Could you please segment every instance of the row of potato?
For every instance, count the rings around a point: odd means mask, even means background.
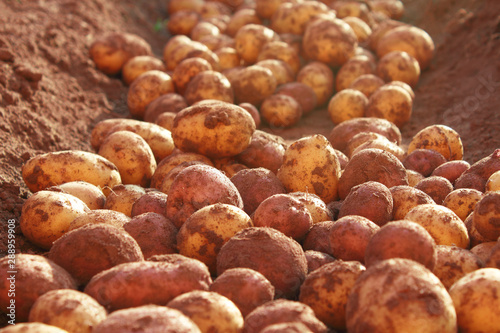
[[[45,332],[130,332],[138,329],[168,332],[366,332],[415,332],[498,331],[500,288],[500,228],[497,209],[500,199],[500,150],[471,165],[464,159],[460,134],[447,126],[435,125],[422,129],[404,149],[399,128],[411,116],[411,100],[405,112],[394,108],[399,97],[406,101],[418,79],[405,83],[404,77],[384,77],[378,69],[384,54],[372,46],[379,59],[357,44],[369,46],[385,28],[395,33],[386,43],[393,41],[424,69],[428,64],[429,48],[415,47],[412,51],[396,31],[409,29],[414,39],[430,45],[424,31],[392,20],[401,17],[401,1],[389,0],[362,2],[348,1],[168,1],[168,27],[173,34],[194,21],[186,36],[171,37],[156,68],[147,67],[134,73],[134,62],[143,64],[141,53],[151,57],[150,47],[136,36],[117,32],[93,43],[90,53],[98,68],[111,75],[120,73],[129,86],[128,102],[133,119],[109,119],[96,124],[89,139],[96,153],[77,151],[54,152],[34,157],[23,166],[23,179],[33,193],[24,205],[19,226],[28,240],[48,251],[46,256],[20,254],[0,259],[2,309],[7,309],[9,260],[16,260],[16,319],[33,322],[0,330],[7,332],[28,328]],[[326,105],[336,125],[328,136],[312,135],[287,144],[284,139],[258,129],[261,116],[271,126],[290,126],[287,108],[278,108],[267,117],[264,106],[269,98],[292,100],[306,111]],[[348,31],[355,15],[371,29],[370,39],[346,43],[354,52],[332,52],[335,61],[313,55],[314,46],[304,44],[308,29],[316,24],[327,32]],[[367,90],[364,112],[350,112],[360,98],[332,92],[335,84],[339,92],[369,67],[369,80],[380,82]],[[367,96],[381,86],[397,94],[395,98],[379,97],[389,113],[366,113],[375,98]],[[297,54],[300,61],[290,82],[264,84],[282,77],[277,69]],[[224,41],[234,46],[230,54],[239,56],[237,66],[227,68],[215,45]],[[277,46],[270,60],[279,60],[270,72],[256,62],[267,42]],[[315,67],[307,80],[299,81],[300,71]],[[249,10],[262,21],[246,26]],[[275,97],[283,88],[289,98]],[[320,41],[320,46],[346,45]],[[238,44],[238,32],[247,32]],[[247,69],[262,76],[245,75]],[[257,39],[258,51],[251,49]],[[255,60],[242,58],[254,54]]]

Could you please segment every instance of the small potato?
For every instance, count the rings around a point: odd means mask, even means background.
[[[246,110],[252,117],[255,123],[257,129],[258,128],[259,128],[261,124],[261,117],[259,111],[253,104],[247,103],[241,103],[237,106],[239,106]]]
[[[383,184],[375,181],[367,181],[351,188],[350,192],[345,198],[340,209],[338,217],[339,218],[349,215],[358,215],[366,218],[380,226],[381,226],[392,220],[393,216],[393,199],[389,188]]]
[[[188,54],[194,51],[209,51],[208,47],[200,42],[194,41],[188,37],[183,35],[177,35],[169,39],[165,46],[163,50],[163,59],[166,66],[166,71],[174,71],[177,65],[182,61],[187,58]],[[195,54],[191,54],[192,56]]]
[[[143,118],[147,105],[151,103],[155,99],[162,95],[175,92],[175,87],[170,75],[158,70],[150,70],[139,75],[130,86],[127,95],[127,105],[132,116],[139,118]]]
[[[496,191],[500,191],[500,170],[491,174],[487,181],[485,185],[485,191],[487,192]]]
[[[121,32],[112,32],[97,38],[93,41],[90,47],[89,52],[91,58],[94,62],[99,70],[109,75],[114,75],[120,73],[120,72],[127,61],[136,56],[147,55],[152,55],[151,46],[143,39],[137,35]]]
[[[262,331],[267,327],[279,323],[283,323],[298,322],[302,323],[314,333],[324,333],[328,332],[328,327],[316,317],[312,308],[304,303],[285,299],[276,299],[258,307],[245,318],[244,332],[253,333],[257,333]]]
[[[189,36],[193,28],[200,20],[200,16],[197,12],[190,10],[180,10],[169,15],[169,19],[166,25],[167,30],[169,31],[171,35],[184,35]]]
[[[314,91],[316,95],[317,99],[317,106],[321,106],[325,104],[329,101],[333,94],[335,82],[334,75],[331,69],[325,64],[321,62],[317,61],[312,61],[305,65],[300,70],[297,74],[296,81],[307,85],[311,87]]]
[[[460,331],[469,332],[494,332],[500,330],[500,322],[498,319],[500,315],[500,270],[493,268],[482,268],[469,273],[453,284],[449,291],[451,297],[456,310],[457,316],[458,327]]]
[[[180,311],[165,306],[153,305],[150,304],[119,310],[110,314],[107,318],[94,328],[93,333],[120,332],[132,332],[140,326],[140,330],[150,332],[179,333],[202,333],[197,325]]]
[[[492,252],[493,247],[498,243],[495,241],[490,241],[492,242],[487,242],[481,243],[471,247],[470,251],[477,256],[482,263],[486,263]]]
[[[430,125],[421,130],[416,134],[414,135],[409,144],[408,149],[409,154],[417,149],[431,149],[440,153],[448,160],[461,160],[463,156],[463,147],[461,139],[458,133],[450,127],[443,125]]]
[[[368,104],[368,98],[364,94],[357,90],[351,89],[344,89],[335,94],[330,100],[328,104],[328,112],[333,123],[338,124],[351,119],[356,118],[363,117]]]
[[[266,327],[262,330],[259,332],[264,333],[279,333],[283,332],[296,333],[313,333],[313,331],[309,329],[306,325],[300,322],[291,321],[293,322],[289,322],[279,323],[273,324]]]
[[[460,217],[463,222],[467,217],[474,209],[477,202],[481,200],[484,195],[483,193],[477,190],[464,188],[462,189],[457,189],[450,192],[445,198],[442,203],[442,205],[450,209],[459,217]]]
[[[51,248],[53,243],[67,232],[70,226],[71,221],[80,216],[90,211],[86,204],[75,196],[65,193],[49,191],[39,191],[28,198],[23,205],[19,224],[23,235],[32,243],[46,250]]]
[[[97,209],[83,214],[77,217],[71,221],[68,231],[76,229],[84,225],[89,224],[95,224],[99,223],[108,224],[114,226],[118,228],[122,228],[124,224],[130,221],[130,217],[120,212],[112,210],[106,209]]]
[[[393,220],[400,220],[404,219],[407,213],[413,208],[418,205],[425,204],[435,204],[434,200],[427,194],[421,190],[415,188],[407,185],[401,185],[397,186],[390,187],[391,194],[393,199]]]
[[[28,332],[33,333],[70,333],[67,331],[52,325],[49,325],[37,322],[30,322],[28,323],[17,323],[13,325],[5,327],[0,330],[3,333],[24,333]]]
[[[61,289],[76,289],[77,285],[75,281],[67,271],[52,261],[40,255],[35,255],[23,253],[9,254],[0,259],[0,304],[2,313],[8,320],[12,320],[16,323],[27,321],[29,317],[29,312],[33,305],[40,296],[52,290]],[[16,271],[14,281],[11,275],[13,264]],[[14,287],[15,289],[15,295],[9,295]],[[14,306],[11,300],[15,301]]]
[[[330,233],[333,227],[336,222],[330,220],[319,222],[314,224],[307,234],[302,244],[305,251],[312,250],[316,252],[321,252],[329,255],[333,257],[332,247],[330,241]]]
[[[450,181],[443,177],[437,176],[431,176],[421,180],[420,182],[415,185],[415,188],[421,190],[427,194],[433,199],[435,203],[441,205],[448,194],[453,191],[453,186]]]
[[[437,277],[422,265],[412,260],[400,258],[395,258],[381,261],[367,269],[356,281],[350,292],[346,307],[346,324],[348,332],[362,332],[368,327],[374,327],[381,332],[400,332],[404,331],[415,332],[451,333],[457,331],[457,319],[452,299]]]
[[[308,265],[308,274],[322,266],[328,263],[330,263],[336,261],[337,259],[328,254],[318,251],[310,250],[306,250],[308,251],[305,251],[306,258]]]
[[[190,38],[194,41],[200,41],[202,37],[207,36],[217,36],[221,34],[221,32],[219,28],[215,25],[207,21],[203,20],[201,20],[193,27],[190,33]]]
[[[410,259],[423,265],[430,270],[435,268],[437,257],[436,243],[432,237],[426,229],[417,223],[407,220],[391,221],[379,229],[371,238],[366,247],[365,260],[365,264],[368,268],[381,261],[393,258],[403,258]]]
[[[60,185],[50,187],[46,190],[66,193],[72,195],[78,198],[84,202],[90,210],[98,209],[102,209],[105,203],[106,197],[100,188],[94,185],[87,182],[81,181],[71,181],[73,182],[64,183]]]
[[[163,113],[169,112],[172,113],[176,113],[188,106],[187,103],[182,95],[175,93],[171,93],[162,95],[151,102],[146,108],[144,116],[144,121],[147,122],[155,123],[158,117]]]
[[[336,77],[336,87],[337,93],[344,89],[348,88],[354,80],[363,75],[370,74],[374,74],[375,68],[375,63],[371,59],[366,56],[355,56],[347,61],[338,71]]]
[[[358,278],[366,269],[361,263],[354,261],[344,261],[338,260],[324,265],[309,274],[300,289],[299,301],[307,305],[313,309],[316,317],[329,327],[340,330],[346,329],[345,307],[351,289]]]
[[[328,234],[331,254],[336,258],[341,260],[348,261],[354,260],[364,264],[365,258],[366,248],[370,240],[373,236],[380,228],[378,225],[366,218],[356,215],[351,215],[342,217],[335,221],[331,227]]]
[[[260,130],[256,130],[253,135],[249,146],[242,152],[235,157],[243,164],[251,168],[263,167],[270,170],[276,174],[280,166],[282,165],[285,152],[287,145],[283,138]]]
[[[341,19],[348,24],[352,29],[356,36],[359,43],[363,43],[367,41],[372,32],[372,31],[369,25],[364,21],[358,17],[351,16],[348,16]]]
[[[351,157],[356,149],[356,148],[360,146],[366,142],[371,141],[375,139],[385,139],[390,142],[386,137],[381,134],[380,134],[373,132],[368,131],[364,131],[355,135],[351,138],[347,144],[347,147],[345,148],[345,152],[347,156]]]
[[[301,67],[301,60],[298,54],[294,48],[285,42],[277,40],[273,40],[263,45],[258,55],[256,62],[260,62],[264,60],[280,60],[284,62],[291,69],[292,73],[292,79],[298,73]]]
[[[276,90],[276,94],[283,94],[295,98],[302,108],[303,114],[307,114],[311,112],[316,108],[317,104],[317,99],[315,91],[307,84],[294,81],[296,82],[290,82],[279,86]]]
[[[259,60],[255,65],[267,68],[272,72],[276,80],[277,87],[289,83],[294,82],[295,76],[293,72],[288,64],[281,60],[275,59],[267,59],[263,60]]]
[[[301,202],[305,204],[308,210],[311,215],[313,222],[313,224],[318,223],[324,221],[328,221],[332,220],[332,215],[330,211],[323,200],[317,195],[312,193],[302,192],[291,192],[287,194],[297,199]]]
[[[234,37],[240,28],[247,24],[262,24],[262,20],[257,14],[256,9],[250,8],[243,8],[234,12],[231,16],[230,20],[227,25],[225,33],[230,36]]]
[[[245,317],[257,307],[265,303],[273,300],[275,291],[273,285],[260,272],[247,268],[233,268],[227,270],[216,278],[210,286],[209,290],[220,294],[231,300],[238,308],[241,312],[242,316]]]
[[[330,9],[323,2],[309,1],[300,1],[296,2],[292,2],[290,5],[280,5],[272,16],[269,27],[278,33],[290,33],[298,35],[303,35],[308,24],[316,15],[328,13]]]
[[[239,231],[253,226],[252,220],[242,209],[228,204],[217,203],[212,205],[206,206],[194,212],[185,222],[181,227],[177,235],[177,247],[180,254],[197,259],[206,264],[212,274],[216,274],[216,258],[222,246],[233,236]]]
[[[437,245],[453,245],[467,249],[469,246],[469,237],[464,222],[451,210],[443,206],[435,204],[421,204],[413,208],[406,214],[405,219],[415,222],[423,226],[435,240]]]
[[[229,103],[234,103],[234,95],[233,90],[229,81],[223,74],[215,71],[206,70],[195,75],[186,86],[184,96],[188,104],[191,105],[197,102],[208,99],[213,100],[218,100]]]
[[[409,121],[411,117],[413,101],[409,93],[402,88],[392,85],[384,85],[376,90],[369,98],[369,102],[366,109],[365,116],[370,117],[376,117],[386,119],[390,121],[400,128]]]
[[[108,196],[104,208],[123,213],[127,216],[131,217],[132,209],[134,203],[141,197],[146,193],[144,188],[136,185],[130,184],[120,185],[114,186],[111,190],[111,192]]]
[[[127,61],[124,65],[122,69],[122,78],[126,85],[130,85],[139,75],[150,70],[154,70],[165,71],[165,66],[162,60],[150,55],[144,55],[142,56],[136,56]]]
[[[486,183],[490,176],[495,172],[500,170],[500,149],[496,149],[492,154],[481,159],[473,164],[470,168],[463,172],[461,176],[455,181],[455,188],[473,188],[478,190],[482,192],[485,192]]]
[[[244,325],[244,319],[238,307],[228,298],[215,292],[199,290],[194,290],[175,297],[174,299],[167,303],[167,307],[179,310],[193,321],[200,328],[201,332],[240,332]]]
[[[415,149],[405,157],[403,161],[403,165],[408,169],[416,171],[426,177],[430,176],[435,169],[439,166],[447,162],[446,158],[440,153],[434,150],[430,149]]]
[[[448,161],[437,167],[431,174],[433,176],[441,176],[449,180],[454,185],[457,178],[458,179],[464,172],[470,168],[470,164],[466,161],[462,160],[451,160],[453,161]]]
[[[276,89],[277,85],[277,81],[270,69],[261,66],[253,65],[238,70],[235,77],[229,76],[228,78],[234,91],[235,99],[238,103],[249,103],[258,106],[261,104],[264,99],[272,95]]]
[[[454,246],[439,245],[436,246],[437,252],[437,259],[436,264],[432,272],[440,279],[444,286],[448,289],[458,280],[467,274],[483,267],[483,262],[474,254],[469,250]]]
[[[208,102],[190,106],[178,113],[174,121],[174,125],[172,132],[173,139],[176,147],[186,152],[193,152],[201,154],[211,158],[219,158],[235,156],[245,150],[250,144],[252,135],[255,130],[255,123],[249,113],[239,106],[219,101],[208,101]]]
[[[47,188],[53,186],[73,181],[85,181],[101,188],[110,187],[121,183],[121,178],[117,167],[111,162],[100,155],[83,151],[69,150],[67,151],[51,152],[35,156],[27,161],[22,167],[22,176],[25,183],[32,192],[36,192]]]
[[[123,229],[134,238],[140,247],[145,259],[147,259],[155,255],[163,254],[176,253],[177,251],[176,243],[177,229],[173,223],[164,216],[154,212],[150,212],[135,216],[123,225]]]
[[[409,85],[414,88],[420,80],[420,65],[416,59],[406,52],[402,51],[393,51],[384,55],[378,62],[376,71],[377,75],[387,82],[396,81],[401,81]]]
[[[182,95],[185,93],[187,86],[192,79],[198,74],[205,71],[211,71],[212,67],[210,63],[206,60],[198,57],[188,58],[181,61],[175,68],[172,73],[172,80],[175,86],[177,92]]]
[[[276,94],[268,97],[263,101],[260,107],[260,114],[263,120],[265,120],[272,128],[285,128],[290,127],[298,123],[302,116],[303,112],[301,107],[297,100],[289,96],[281,94]]]
[[[171,15],[175,13],[176,12],[183,10],[188,10],[200,13],[203,5],[203,1],[201,0],[172,0],[168,2],[167,8],[167,12]]]
[[[398,160],[402,161],[406,158],[406,153],[403,148],[390,141],[384,137],[380,137],[382,138],[378,138],[364,142],[357,147],[352,151],[351,156],[355,155],[355,154],[364,149],[373,148],[380,149],[388,152],[394,155]]]
[[[403,16],[404,12],[404,5],[402,1],[398,0],[395,1],[391,0],[375,0],[370,3],[370,8],[373,12],[380,13],[391,19],[398,20]]]
[[[178,262],[157,261],[144,261],[123,263],[106,270],[94,276],[83,291],[94,298],[109,311],[151,304],[161,305],[167,303],[179,295],[194,290],[207,290],[212,282],[208,268],[196,259],[187,258]]]
[[[348,88],[358,90],[365,94],[368,98],[379,88],[385,84],[384,80],[377,76],[373,74],[363,74],[358,77],[352,81]]]
[[[217,56],[219,59],[219,63],[220,71],[223,72],[226,70],[234,68],[241,66],[242,62],[242,61],[236,50],[231,47],[227,46],[225,47],[221,47],[217,49],[214,51]]]
[[[271,29],[263,25],[250,23],[243,26],[238,30],[234,37],[235,43],[235,48],[241,58],[248,64],[254,64],[257,60],[259,54],[263,46],[268,42],[274,40],[279,40],[279,36]]]
[[[356,35],[350,26],[345,22],[336,18],[319,18],[309,23],[306,27],[303,38],[302,46],[307,57],[312,60],[321,62],[334,67],[343,65],[354,55],[358,42]]]
[[[88,295],[82,292],[70,289],[61,289],[49,291],[38,298],[30,310],[29,317],[29,322],[39,322],[59,327],[69,332],[82,333],[91,333],[95,327],[107,317],[107,311],[94,299]]]
[[[338,198],[338,183],[340,175],[340,165],[337,157],[326,137],[319,135],[313,135],[298,140],[293,143],[286,149],[282,166],[279,169],[277,175],[285,187],[289,192],[298,191],[313,193],[317,195],[325,202],[329,202]]]
[[[132,184],[148,187],[157,165],[154,155],[150,147],[142,137],[132,132],[126,131],[118,131],[109,135],[102,143],[99,149],[98,153],[116,165],[120,173],[123,184]]]
[[[419,182],[426,177],[423,176],[423,175],[418,172],[413,170],[407,169],[406,171],[408,176],[408,180],[409,186],[413,187]]]
[[[408,180],[404,165],[392,154],[381,149],[375,148],[368,148],[360,151],[356,154],[352,156],[345,168],[338,182],[338,194],[341,200],[345,199],[353,187],[368,181],[376,181],[383,184],[389,188],[393,186],[402,185],[408,185]]]
[[[305,204],[301,202],[296,198],[287,194],[275,194],[262,201],[253,214],[252,220],[256,227],[270,227],[280,231],[286,235],[298,241],[302,241],[309,230],[312,227],[313,221],[308,209]]]
[[[165,209],[168,196],[164,193],[154,190],[150,190],[136,200],[132,206],[131,217],[133,217],[145,213],[152,212],[160,214],[165,214]]]
[[[485,194],[476,204],[474,209],[473,224],[479,233],[488,241],[496,241],[500,236],[500,212],[498,208],[500,204],[500,192],[494,191]]]
[[[281,4],[287,2],[286,0],[256,0],[255,3],[255,9],[258,16],[263,19],[270,19],[275,12]]]

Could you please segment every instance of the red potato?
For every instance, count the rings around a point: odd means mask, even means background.
[[[485,186],[488,179],[492,174],[500,169],[500,149],[496,149],[492,154],[488,156],[483,158],[475,163],[468,169],[462,173],[460,177],[455,181],[455,188],[473,188],[483,192],[485,191]]]
[[[282,137],[265,132],[257,129],[252,136],[250,144],[243,152],[236,156],[237,160],[251,168],[257,168],[262,167],[271,170],[275,175],[283,162],[285,152],[287,145],[285,141]]]
[[[283,94],[295,98],[302,108],[303,114],[307,114],[311,112],[316,108],[317,104],[317,97],[315,92],[312,87],[304,83],[299,82],[291,82],[278,86],[275,93],[278,94]]]
[[[326,264],[336,261],[337,259],[328,254],[318,251],[310,250],[306,250],[308,251],[305,251],[306,258],[308,265],[308,273],[310,273],[315,270]]]
[[[434,176],[441,176],[449,180],[454,185],[457,178],[458,179],[464,172],[470,168],[470,164],[466,161],[462,160],[454,160],[452,161],[448,161],[442,164],[435,168],[431,175]]]
[[[453,191],[453,186],[450,181],[443,177],[437,176],[432,176],[425,178],[418,182],[415,186],[415,188],[421,190],[427,194],[433,199],[435,203],[441,205],[448,194]]]
[[[334,257],[333,253],[330,238],[330,234],[334,227],[334,226],[338,221],[323,221],[314,224],[307,234],[302,244],[304,250],[306,251],[311,250],[328,254]]]
[[[408,169],[416,171],[426,177],[430,176],[436,168],[443,164],[447,162],[446,158],[440,153],[434,150],[428,149],[416,149],[408,154],[403,161],[403,165]]]
[[[168,196],[164,193],[154,190],[150,190],[136,200],[132,206],[131,217],[133,217],[145,213],[151,212],[160,214],[164,214],[167,200]]]
[[[169,112],[175,114],[188,106],[183,96],[179,94],[175,93],[168,94],[162,95],[151,102],[146,108],[144,115],[144,121],[147,122],[155,123],[159,116],[163,113]]]

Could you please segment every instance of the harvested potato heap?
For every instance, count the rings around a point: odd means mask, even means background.
[[[461,135],[448,126],[437,124],[422,129],[404,145],[400,129],[410,120],[419,74],[429,66],[434,52],[434,42],[424,30],[400,22],[404,7],[400,0],[341,1],[227,0],[169,0],[167,28],[171,35],[160,58],[153,54],[150,45],[139,36],[116,32],[97,38],[90,47],[90,57],[106,75],[120,75],[129,88],[127,101],[132,119],[110,119],[99,122],[93,129],[89,140],[96,153],[77,151],[50,152],[30,159],[22,168],[23,180],[33,193],[23,206],[19,227],[28,240],[48,252],[46,256],[21,254],[0,259],[0,302],[3,312],[9,306],[8,266],[15,259],[17,320],[33,322],[18,325],[19,330],[90,332],[128,332],[142,330],[171,332],[325,332],[332,330],[355,332],[500,332],[500,148],[472,165],[463,159]],[[330,114],[333,127],[329,135],[312,135],[291,141],[266,132],[265,128],[289,128],[318,108]]]

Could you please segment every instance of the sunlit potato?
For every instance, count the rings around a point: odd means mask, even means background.
[[[437,124],[433,125],[430,125],[424,128],[414,135],[409,144],[408,149],[408,153],[410,153],[416,149],[430,149],[435,150],[443,155],[448,160],[461,160],[463,157],[463,145],[459,134],[455,130],[448,126]]]
[[[420,77],[420,65],[416,59],[404,51],[392,51],[382,57],[377,64],[377,69],[376,73],[387,82],[394,81],[399,81],[404,82],[413,87],[415,87],[419,81]]]
[[[186,88],[188,84],[195,76],[201,72],[206,71],[212,70],[212,67],[208,61],[202,58],[194,57],[196,58],[188,58],[181,61],[175,68],[172,73],[171,77],[176,89],[179,94],[184,95]]]
[[[352,82],[356,80],[360,76],[368,74],[374,74],[375,68],[375,62],[368,57],[363,55],[357,55],[348,60],[339,70],[336,75],[336,91],[339,92],[344,89],[349,88]]]
[[[413,102],[409,93],[401,87],[389,86],[384,85],[379,88],[370,96],[368,105],[366,109],[365,116],[370,117],[376,117],[386,119],[396,124],[396,126],[401,127],[409,121],[412,114]]]
[[[216,71],[202,71],[193,77],[186,86],[184,96],[189,106],[197,102],[205,100],[218,100],[229,103],[234,103],[234,92],[228,79],[222,74]]]
[[[268,42],[274,40],[279,40],[279,36],[272,30],[264,25],[249,23],[240,28],[234,36],[235,44],[235,48],[241,58],[248,64],[254,64],[257,60],[259,54],[263,46]]]
[[[290,127],[298,123],[302,116],[303,112],[301,106],[293,97],[281,94],[276,94],[268,97],[263,101],[260,107],[260,114],[263,120],[273,128],[283,128]]]
[[[366,109],[368,105],[368,98],[361,92],[357,90],[351,89],[345,89],[336,93],[330,100],[328,104],[328,112],[333,123],[338,124],[344,121],[355,118],[363,117]]]
[[[168,21],[166,25],[167,30],[173,35],[184,35],[189,36],[193,28],[200,20],[200,16],[197,12],[190,10],[180,10],[171,14]]]
[[[335,83],[334,74],[331,68],[325,64],[321,62],[317,61],[312,61],[307,64],[301,68],[297,75],[296,80],[298,82],[303,83],[311,87],[314,91],[316,95],[317,99],[317,106],[321,106],[328,102],[332,95],[333,95]]]

